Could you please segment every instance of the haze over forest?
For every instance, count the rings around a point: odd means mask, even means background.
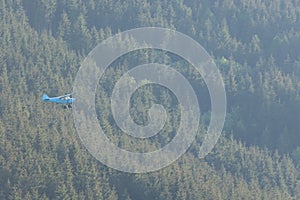
[[[241,1],[231,0],[125,0],[0,0],[0,199],[124,199],[128,200],[143,199],[267,199],[300,199],[300,30],[300,0],[245,0]],[[151,62],[169,62],[190,81],[200,101],[200,109],[201,127],[195,140],[187,152],[170,166],[154,172],[142,174],[125,173],[109,168],[97,160],[88,152],[77,134],[71,110],[65,110],[59,105],[45,103],[41,101],[43,93],[54,96],[72,92],[76,74],[83,60],[96,45],[110,36],[129,29],[149,26],[169,28],[186,34],[202,45],[214,60],[222,75],[225,85],[227,100],[227,114],[222,134],[212,152],[203,159],[199,159],[199,151],[210,117],[210,100],[206,85],[185,62],[168,53],[156,50],[141,50],[132,52],[112,63],[105,73],[104,79],[99,81],[96,96],[96,109],[99,122],[104,128],[108,138],[120,147],[134,151],[152,151],[170,142],[176,133],[181,112],[173,107],[179,104],[173,94],[165,88],[152,85],[147,85],[137,90],[132,97],[130,112],[137,124],[146,125],[148,121],[147,110],[155,103],[161,103],[166,109],[169,117],[167,124],[158,136],[146,141],[128,137],[121,132],[113,119],[110,107],[110,100],[112,89],[120,77],[134,66]]]

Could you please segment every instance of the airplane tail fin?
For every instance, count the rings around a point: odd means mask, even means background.
[[[43,94],[42,99],[44,101],[48,101],[49,99],[49,98],[47,94]]]

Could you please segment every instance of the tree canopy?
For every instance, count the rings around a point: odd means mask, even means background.
[[[300,0],[275,0],[271,1],[255,0],[236,1],[232,0],[174,0],[170,1],[146,0],[85,0],[0,0],[0,199],[217,199],[300,199],[299,165],[300,161],[300,89]],[[113,120],[110,105],[111,92],[118,79],[133,66],[149,62],[169,62],[190,80],[200,102],[201,112],[201,127],[195,141],[184,155],[170,166],[155,172],[144,174],[129,174],[110,169],[92,157],[81,142],[73,123],[72,112],[67,112],[58,106],[41,102],[41,96],[45,91],[50,95],[63,94],[72,90],[72,85],[81,63],[89,52],[100,42],[116,33],[133,28],[152,26],[171,28],[188,35],[201,44],[214,59],[224,78],[228,105],[225,125],[222,135],[213,151],[205,159],[200,159],[198,154],[210,116],[210,100],[206,85],[195,73],[187,63],[166,52],[155,50],[145,50],[135,51],[111,64],[97,88],[96,103],[99,122],[110,139],[124,149],[135,151],[152,151],[163,146],[173,138],[180,118],[180,110],[176,106],[178,102],[170,90],[153,85],[147,85],[136,91],[132,98],[130,112],[134,120],[139,124],[148,123],[147,110],[155,103],[160,103],[167,109],[169,118],[162,131],[150,141],[143,141],[124,135]]]

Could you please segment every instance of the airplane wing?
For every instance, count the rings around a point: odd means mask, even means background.
[[[69,97],[72,98],[72,93],[64,95],[61,96],[56,97],[60,99],[65,99]]]

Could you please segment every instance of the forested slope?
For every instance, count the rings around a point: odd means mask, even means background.
[[[240,2],[232,0],[177,1],[125,1],[35,0],[1,0],[0,6],[0,199],[300,199],[299,170],[300,150],[299,138],[300,102],[299,90],[300,80],[300,2],[289,0],[259,1],[249,0]],[[71,91],[73,82],[80,65],[86,55],[102,40],[120,31],[142,26],[160,26],[175,29],[189,35],[201,44],[214,58],[224,78],[227,93],[228,111],[223,134],[214,150],[204,159],[198,159],[198,153],[202,137],[197,138],[187,153],[172,165],[159,171],[146,174],[127,174],[108,168],[91,156],[82,144],[75,130],[71,111],[67,112],[57,105],[41,103],[41,96],[45,91],[51,96]],[[105,125],[111,138],[118,137],[119,131],[110,119],[111,115],[108,102],[109,92],[116,80],[129,66],[130,62],[153,60],[159,59],[156,53],[147,52],[152,58],[140,58],[141,52],[136,52],[134,61],[124,59],[119,62],[120,67],[113,66],[107,73],[106,81],[100,82],[97,99],[99,122]],[[174,103],[170,95],[161,91],[160,98],[156,99],[151,92],[157,89],[149,87],[139,93],[133,103],[139,103],[144,107],[157,100],[164,100],[166,105]],[[171,128],[162,138],[158,138],[157,143],[169,141],[173,132]],[[205,94],[205,86],[199,83],[196,88],[200,95]],[[133,109],[133,116],[142,121],[147,118]],[[136,143],[125,138],[123,147]],[[202,103],[208,113],[209,101]],[[153,148],[146,142],[142,148]],[[174,110],[175,117],[170,123],[175,123],[177,114]],[[206,120],[208,114],[204,112],[202,117]],[[193,74],[185,74],[192,79]],[[179,67],[184,64],[176,62]]]

